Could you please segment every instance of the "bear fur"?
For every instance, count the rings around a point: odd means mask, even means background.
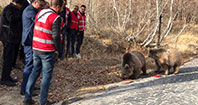
[[[140,77],[141,72],[143,72],[143,74],[146,74],[146,63],[145,58],[143,54],[137,51],[132,51],[128,53],[126,53],[124,54],[122,59],[122,63],[121,68],[122,66],[121,75],[122,79],[136,79]]]
[[[155,61],[156,60],[150,57],[146,57],[145,60],[146,58],[146,64],[147,74],[157,70],[157,66]]]
[[[168,75],[170,73],[170,69],[173,68],[174,72],[173,70],[173,73],[176,74],[179,72],[179,68],[182,64],[182,60],[181,56],[182,56],[181,52],[180,52],[175,49],[167,49],[169,50],[161,49],[153,49],[149,51],[149,57],[150,57],[154,58],[157,66],[157,71],[160,72],[161,68],[165,70],[164,75]]]

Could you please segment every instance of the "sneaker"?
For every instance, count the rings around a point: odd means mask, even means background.
[[[73,54],[69,55],[68,59],[69,58],[74,58]]]
[[[40,95],[34,92],[32,94],[33,97]],[[26,94],[24,92],[20,92],[20,95],[24,96]]]
[[[47,102],[43,104],[39,104],[42,105],[52,105],[56,103],[55,101],[53,102],[47,101]]]
[[[18,82],[18,80],[14,79],[11,77],[7,80],[14,83]]]
[[[80,59],[81,59],[81,56],[79,52],[77,55],[76,53],[76,57]]]
[[[22,96],[26,94],[24,92],[20,92],[20,96],[21,94]]]
[[[4,80],[6,81],[0,81],[1,86],[2,85],[5,85],[11,87],[16,86],[16,84],[8,80]]]
[[[23,104],[24,105],[33,105],[35,103],[34,100],[30,99],[24,99]]]
[[[21,70],[21,67],[17,65],[15,65],[15,66],[11,68]]]

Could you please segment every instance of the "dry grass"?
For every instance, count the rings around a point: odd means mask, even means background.
[[[170,48],[174,48],[177,49],[182,52],[185,53],[192,53],[198,50],[197,47],[198,49],[198,35],[197,35],[198,33],[194,33],[197,31],[198,31],[197,25],[189,25],[189,26],[184,33],[180,35],[176,41],[177,42],[171,43],[167,46]],[[165,40],[163,43],[166,43],[172,40],[176,35],[169,35]]]
[[[0,6],[4,7],[5,6],[9,4],[12,0],[0,0]]]

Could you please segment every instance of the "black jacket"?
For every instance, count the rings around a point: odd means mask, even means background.
[[[61,13],[60,11],[60,15],[63,19],[63,22],[66,23],[66,7],[64,7],[64,9]],[[71,17],[71,12],[70,12],[68,17],[68,21],[66,25],[66,29],[68,30],[69,26],[70,25],[72,20]]]
[[[11,3],[5,7],[1,15],[0,34],[0,41],[5,42],[13,43],[18,44],[20,44],[22,35],[22,12],[21,10]]]
[[[52,25],[52,36],[56,50],[57,51],[60,53],[62,51],[61,47],[62,48],[61,44],[61,40],[60,35],[61,34],[60,30],[61,26],[60,28],[61,24],[61,17],[58,17]]]

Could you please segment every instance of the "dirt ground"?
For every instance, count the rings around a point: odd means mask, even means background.
[[[101,87],[89,89],[86,88],[113,83],[121,81],[118,72],[120,69],[121,60],[121,56],[124,51],[124,48],[120,49],[119,47],[115,47],[109,48],[103,42],[90,37],[85,37],[84,43],[81,51],[82,59],[72,58],[65,59],[61,60],[59,60],[56,62],[50,87],[49,94],[49,100],[57,102],[64,100],[67,100],[73,97],[77,97],[84,94],[89,92],[93,92],[98,90],[105,89]],[[22,97],[21,100],[22,102],[23,97],[19,95],[20,87],[22,79],[23,69],[24,65],[18,59],[17,65],[18,65],[22,68],[20,69],[14,69],[12,72],[12,77],[19,80],[16,87],[8,87],[0,85],[0,91],[5,92],[0,94],[5,94],[6,92],[4,91],[15,91],[16,98],[17,97]],[[41,80],[40,80],[36,83],[36,87],[39,87]],[[38,90],[34,91],[38,94],[40,94]],[[34,100],[38,99],[37,95]]]
[[[69,58],[69,59],[58,60],[55,65],[55,66],[49,92],[49,100],[57,102],[65,100],[67,101],[67,100],[87,94],[87,93],[96,92],[96,91],[106,89],[105,85],[122,81],[120,77],[120,68],[122,55],[123,55],[125,51],[125,47],[127,46],[127,42],[123,41],[120,41],[119,38],[103,38],[96,36],[89,36],[87,35],[84,40],[84,42],[81,51],[82,59],[73,58],[73,59]],[[10,98],[11,99],[14,97],[18,97],[18,101],[17,99],[16,102],[22,102],[23,98],[24,97],[19,94],[21,82],[22,81],[23,67],[24,65],[19,61],[16,63],[22,68],[20,69],[14,69],[12,73],[12,77],[19,80],[16,87],[8,87],[0,85],[0,96],[3,95],[8,94],[16,95],[11,97]],[[196,55],[196,53],[185,53],[187,54],[183,54],[183,57],[186,61],[192,57]],[[40,80],[36,83],[36,87],[39,87],[40,85],[41,80]],[[33,98],[38,101],[38,96],[37,96]],[[36,90],[35,93],[39,94],[39,90]],[[1,71],[1,65],[0,67],[0,73]],[[9,101],[9,97],[7,97],[8,99]],[[148,71],[151,72],[153,71]]]

